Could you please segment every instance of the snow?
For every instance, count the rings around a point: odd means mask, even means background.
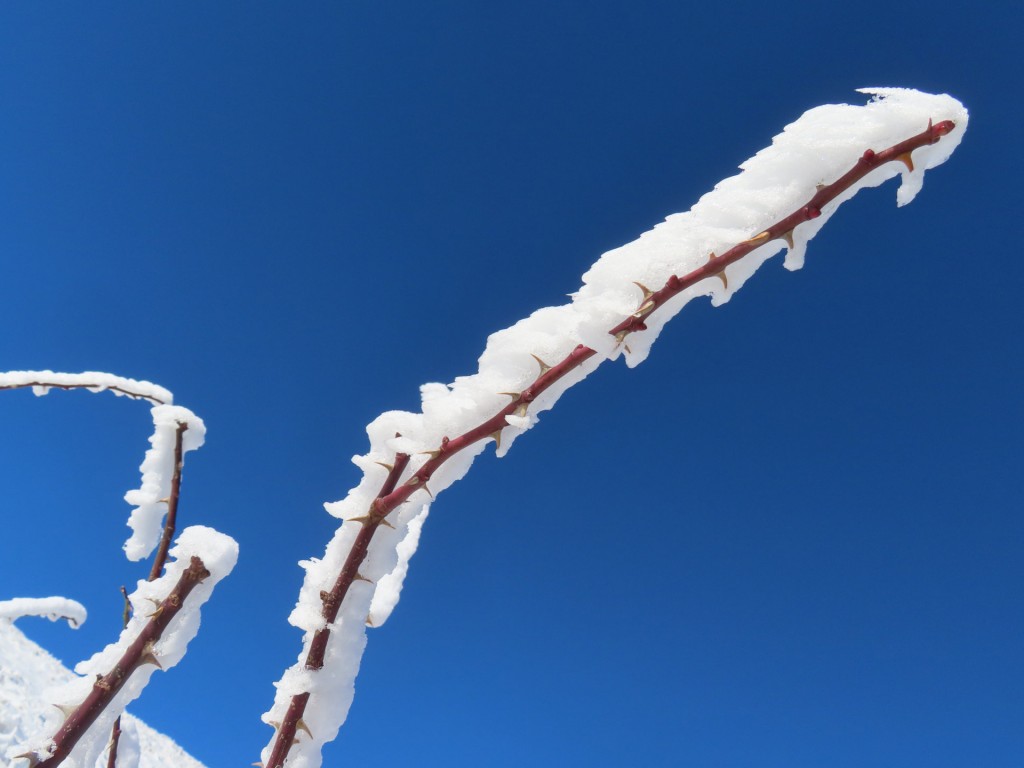
[[[51,703],[52,699],[48,692],[75,679],[74,673],[24,635],[13,623],[11,618],[0,618],[0,755],[8,754],[9,750],[44,728],[57,711]],[[118,755],[120,768],[130,768],[132,752],[137,754],[137,768],[203,768],[202,764],[183,751],[175,742],[127,713],[122,720],[122,732]],[[13,760],[11,766],[17,768],[27,765],[27,760]],[[99,764],[106,766],[104,756]]]
[[[46,598],[16,598],[0,602],[0,619],[14,620],[26,616],[35,616],[47,618],[51,621],[65,619],[72,628],[77,629],[87,619],[87,612],[84,606],[76,601],[61,597],[48,597]]]
[[[866,106],[830,105],[811,109],[772,140],[773,144],[739,166],[742,172],[721,182],[685,213],[674,214],[635,241],[605,253],[583,276],[583,284],[567,305],[544,308],[489,337],[476,373],[456,378],[452,384],[428,383],[421,388],[422,414],[394,411],[382,414],[367,427],[370,451],[352,460],[365,474],[344,500],[324,505],[328,512],[344,521],[320,560],[304,561],[306,577],[290,622],[306,634],[298,662],[279,680],[274,705],[263,717],[268,724],[280,723],[293,696],[310,691],[303,730],[289,753],[289,767],[319,766],[321,745],[333,738],[348,714],[365,639],[365,624],[378,625],[394,608],[431,499],[464,475],[488,441],[479,441],[449,458],[429,479],[429,495],[416,493],[388,518],[395,528],[378,527],[360,572],[368,581],[354,581],[333,626],[324,669],[313,673],[302,666],[315,631],[324,628],[321,593],[330,590],[361,528],[354,521],[367,513],[399,451],[411,457],[407,472],[415,472],[446,437],[454,438],[489,420],[535,380],[545,365],[556,365],[581,344],[597,353],[530,402],[526,412],[509,416],[500,434],[499,456],[505,454],[517,436],[536,424],[539,413],[552,407],[565,390],[582,380],[605,360],[622,356],[631,368],[644,360],[662,328],[690,299],[707,295],[715,307],[726,303],[763,263],[788,245],[781,239],[769,240],[726,269],[724,280],[716,277],[694,284],[644,318],[647,329],[631,333],[625,345],[608,332],[636,311],[645,297],[641,285],[657,290],[671,277],[685,275],[806,205],[820,186],[832,183],[853,167],[867,148],[879,151],[923,132],[929,124],[951,119],[956,128],[937,143],[912,152],[913,171],[899,161],[882,164],[822,208],[820,216],[797,226],[783,266],[791,270],[803,266],[806,244],[847,198],[900,174],[898,205],[908,204],[919,191],[925,171],[945,161],[960,142],[967,125],[967,111],[954,98],[903,89],[875,88],[862,91],[873,97]]]
[[[157,546],[161,534],[175,468],[175,456],[176,436],[179,424],[188,425],[182,439],[183,454],[203,446],[205,438],[205,426],[202,420],[186,408],[168,405],[157,405],[152,408],[154,431],[149,440],[151,447],[147,452],[140,468],[142,479],[140,487],[125,493],[125,501],[134,506],[127,525],[134,531],[123,546],[128,560],[137,561],[149,556]]]
[[[173,403],[173,396],[168,390],[151,382],[131,379],[101,372],[61,373],[45,370],[43,371],[12,371],[0,373],[0,389],[8,388],[31,387],[37,396],[42,396],[48,393],[51,388],[82,388],[93,392],[112,391],[116,395],[129,397],[135,399],[146,399],[163,404]]]

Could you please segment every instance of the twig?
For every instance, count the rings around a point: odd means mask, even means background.
[[[169,403],[156,397],[114,385],[108,386],[96,384],[62,384],[43,381],[34,381],[19,384],[7,385],[0,385],[0,391],[36,387],[43,387],[49,389],[73,390],[78,389],[87,389],[91,391],[112,391],[136,399],[143,399],[158,405],[164,405]]]

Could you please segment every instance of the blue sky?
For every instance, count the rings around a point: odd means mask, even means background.
[[[859,98],[857,86],[898,85],[954,94],[973,114],[964,144],[907,209],[895,208],[895,186],[861,193],[810,243],[807,267],[793,275],[770,263],[723,309],[696,302],[671,323],[642,367],[609,364],[569,394],[500,462],[489,453],[433,507],[399,607],[385,628],[371,633],[352,713],[326,764],[377,766],[1019,766],[1024,758],[1022,383],[1020,291],[1024,274],[1016,245],[1021,115],[1017,4],[858,3],[545,3],[9,4],[0,9],[0,369],[105,370],[162,384],[207,421],[209,444],[186,462],[182,522],[210,524],[240,541],[240,564],[206,609],[201,634],[180,668],[156,678],[134,711],[212,766],[251,763],[271,734],[258,717],[272,703],[272,683],[299,652],[299,633],[285,622],[302,578],[295,561],[320,554],[336,522],[321,510],[359,479],[348,457],[366,450],[364,426],[382,410],[418,408],[418,384],[472,372],[487,335],[574,290],[593,259],[691,204],[808,107]],[[86,602],[92,617],[78,633],[26,619],[19,625],[69,664],[92,653],[117,633],[121,586],[146,574],[121,556],[127,505],[150,430],[146,406],[103,395],[2,393],[0,597],[60,594]]]

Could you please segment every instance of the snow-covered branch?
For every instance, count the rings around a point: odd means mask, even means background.
[[[330,513],[344,520],[322,559],[302,563],[307,575],[290,622],[306,632],[300,660],[279,680],[274,705],[263,717],[276,731],[261,757],[266,768],[319,766],[321,746],[335,737],[347,714],[365,641],[365,626],[380,624],[392,607],[430,499],[463,476],[491,439],[499,455],[570,387],[607,360],[623,355],[631,367],[644,360],[664,324],[692,298],[707,295],[715,306],[725,303],[770,256],[787,247],[786,268],[802,266],[805,246],[841,204],[860,190],[902,175],[897,204],[907,204],[921,188],[924,171],[945,161],[959,143],[967,124],[967,112],[955,99],[899,89],[872,89],[875,98],[865,106],[834,105],[812,109],[775,138],[773,144],[742,165],[743,173],[722,182],[686,213],[676,215],[632,243],[605,254],[584,276],[584,285],[567,305],[546,308],[490,337],[476,374],[422,387],[423,413],[387,412],[369,425],[370,452],[353,460],[365,472],[361,483],[341,502],[325,505]],[[386,583],[387,599],[375,600]]]
[[[164,576],[154,581],[140,581],[130,599],[135,612],[118,641],[75,668],[82,677],[57,691],[56,707],[67,717],[54,734],[12,749],[9,758],[24,757],[32,768],[50,768],[62,764],[84,768],[92,768],[106,744],[113,723],[128,703],[139,696],[155,669],[166,670],[178,663],[198,630],[200,608],[210,596],[214,586],[232,570],[237,559],[237,544],[229,537],[201,525],[184,530],[171,553],[177,559],[169,564]]]
[[[66,620],[71,628],[76,629],[85,622],[87,615],[86,608],[77,601],[62,597],[48,597],[44,598],[17,598],[0,601],[0,619],[6,619],[12,621],[25,616],[35,616],[47,618],[51,621]]]

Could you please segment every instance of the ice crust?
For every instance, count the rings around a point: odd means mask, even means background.
[[[30,751],[46,755],[52,743],[50,739],[61,725],[62,709],[79,705],[89,693],[97,676],[108,674],[149,621],[156,604],[165,599],[188,566],[192,556],[200,557],[210,574],[194,588],[153,649],[154,656],[165,671],[177,664],[185,654],[188,644],[198,632],[201,606],[208,600],[215,585],[232,571],[237,559],[238,547],[233,539],[210,528],[193,525],[183,531],[170,552],[171,559],[163,576],[153,581],[139,581],[136,589],[129,597],[133,610],[133,616],[117,641],[74,667],[79,677],[51,691],[53,708],[39,732],[27,742],[8,748],[8,758]],[[112,724],[128,704],[139,696],[157,667],[152,664],[143,664],[133,672],[109,705],[90,727],[63,764],[69,768],[92,768],[107,745]]]
[[[352,459],[365,475],[344,500],[324,505],[329,513],[344,520],[322,559],[302,562],[307,574],[290,622],[306,632],[300,660],[278,681],[275,702],[263,721],[281,723],[293,694],[312,692],[304,719],[312,736],[302,730],[289,755],[288,768],[319,767],[321,746],[335,737],[347,714],[365,641],[366,622],[378,627],[393,610],[426,513],[428,493],[418,492],[389,518],[396,528],[378,528],[360,573],[377,585],[355,581],[333,628],[326,667],[316,674],[302,667],[313,633],[322,626],[320,592],[330,589],[360,528],[352,519],[365,514],[387,476],[387,465],[399,451],[412,456],[406,476],[423,464],[445,436],[455,437],[486,421],[510,402],[504,392],[519,392],[531,384],[540,372],[534,355],[552,366],[582,343],[599,353],[532,401],[526,415],[508,417],[497,453],[503,456],[518,435],[535,424],[539,413],[552,407],[562,393],[605,361],[622,355],[630,368],[643,361],[665,323],[695,297],[708,296],[715,307],[725,303],[767,259],[788,246],[782,241],[770,241],[726,269],[728,287],[715,277],[690,287],[645,319],[647,330],[629,335],[627,344],[618,344],[608,331],[637,310],[642,298],[636,282],[657,290],[673,275],[682,276],[704,265],[712,252],[720,254],[808,203],[819,184],[830,184],[851,168],[866,149],[882,150],[925,130],[930,121],[952,120],[957,127],[939,142],[913,151],[914,172],[894,161],[876,169],[821,211],[821,216],[798,226],[783,265],[790,270],[802,267],[806,245],[842,203],[860,190],[901,175],[897,205],[909,203],[920,189],[925,171],[944,162],[960,142],[967,125],[967,110],[952,97],[896,88],[872,88],[861,91],[872,97],[866,106],[830,105],[809,110],[774,139],[772,145],[740,165],[742,172],[719,183],[687,212],[673,215],[634,241],[606,253],[583,275],[583,284],[567,305],[543,308],[509,328],[490,335],[475,374],[456,378],[452,384],[430,383],[421,386],[422,414],[394,411],[382,414],[367,427],[371,450]],[[450,458],[429,480],[433,497],[463,476],[488,441],[481,441]]]

